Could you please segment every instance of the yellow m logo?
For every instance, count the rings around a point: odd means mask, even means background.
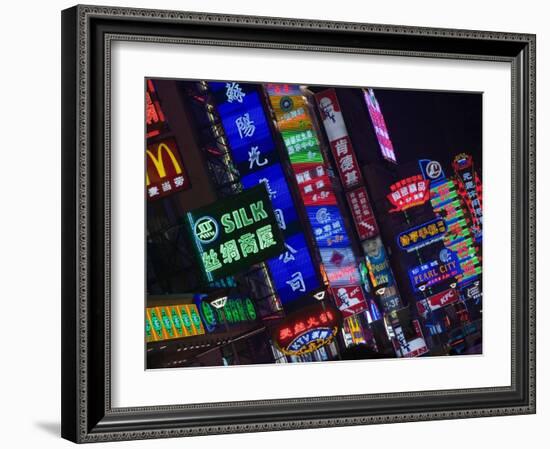
[[[169,156],[170,160],[175,171],[178,175],[182,173],[182,170],[178,161],[169,146],[164,143],[160,143],[157,148],[156,155],[151,151],[147,148],[146,153],[147,157],[151,160],[156,170],[158,175],[160,179],[166,177],[166,171],[163,156],[163,152]],[[149,174],[148,169],[146,172],[146,185],[149,186],[150,185]]]

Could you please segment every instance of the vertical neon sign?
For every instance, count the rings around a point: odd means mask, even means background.
[[[383,157],[390,162],[397,163],[395,152],[387,128],[380,106],[375,96],[373,88],[369,88],[364,90],[364,95],[367,106],[375,131],[376,135]]]
[[[282,231],[285,242],[285,252],[267,261],[276,290],[283,304],[295,300],[311,291],[319,288],[319,283],[290,192],[276,149],[272,134],[260,98],[256,85],[229,81],[231,82],[209,82],[209,87],[217,103],[217,107],[230,148],[232,157],[241,175],[241,183],[244,189],[249,189],[261,183],[266,187],[279,227]]]
[[[478,252],[474,245],[474,238],[470,229],[471,219],[465,215],[462,201],[456,181],[446,177],[439,163],[435,161],[421,160],[419,163],[424,177],[431,180],[431,203],[435,214],[443,218],[446,224],[447,230],[443,242],[445,247],[457,254],[462,273],[458,275],[459,284],[464,284],[481,274],[481,263],[478,256]]]
[[[319,140],[308,111],[308,106],[299,86],[284,84],[267,84],[267,90],[272,108],[274,112],[278,127],[282,134],[287,152],[299,187],[302,200],[304,204],[330,285],[360,285],[360,276],[352,250],[349,244],[349,237],[343,225],[344,221],[337,204],[331,180],[327,175],[328,171],[319,144]],[[308,154],[308,161],[304,157],[296,158],[296,151]],[[356,176],[361,176],[357,167]],[[312,189],[316,189],[317,196]],[[303,136],[308,136],[306,141]]]

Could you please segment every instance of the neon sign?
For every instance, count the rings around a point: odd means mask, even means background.
[[[315,96],[332,151],[340,176],[342,183],[346,189],[356,186],[362,183],[362,177],[348,133],[345,124],[340,105],[335,90],[331,88],[316,94]]]
[[[153,81],[148,78],[145,96],[145,102],[146,108],[145,110],[147,130],[146,135],[147,138],[158,136],[166,126],[165,117],[160,105],[157,93]]]
[[[447,227],[447,231],[443,241],[445,247],[453,251],[457,254],[461,268],[462,273],[457,277],[460,284],[464,284],[477,277],[481,274],[481,266],[478,251],[474,244],[474,237],[470,228],[472,222],[467,213],[467,209],[457,188],[458,182],[453,179],[441,178],[431,183],[431,204],[436,215],[443,217]]]
[[[343,218],[337,206],[313,206],[306,209],[312,228],[314,236],[320,247],[340,247],[349,246],[349,239],[344,227],[344,223]]]
[[[284,241],[275,217],[267,191],[264,186],[259,186],[242,193],[219,201],[211,205],[191,211],[186,214],[190,232],[199,256],[201,266],[206,279],[210,281],[233,274],[244,268],[279,254],[285,250]]]
[[[445,178],[445,174],[441,165],[438,161],[426,159],[420,159],[419,162],[419,166],[421,171],[424,178],[429,180],[433,183],[444,180]]]
[[[427,302],[429,306],[432,311],[436,310],[449,304],[455,303],[459,299],[459,295],[457,290],[453,289],[449,289],[444,291],[437,294],[431,296],[427,298]]]
[[[218,308],[215,307],[205,300],[206,295],[199,295],[195,300],[196,306],[200,314],[204,326],[208,332],[214,332],[218,330],[225,330],[225,326],[220,328],[221,323],[231,325],[247,322],[254,322],[257,318],[257,312],[254,304],[250,298],[228,297],[223,306]]]
[[[368,308],[368,304],[361,286],[356,285],[354,286],[344,286],[333,288],[331,290],[336,303],[344,318],[351,316],[369,309]]]
[[[155,200],[175,192],[187,189],[190,185],[188,177],[184,170],[176,143],[173,138],[169,138],[160,142],[149,145],[146,151],[146,184],[147,198],[150,200]]]
[[[308,163],[295,163],[293,167],[303,203],[307,206],[326,205],[332,205],[336,204],[336,199],[328,173],[323,163],[314,164]]]
[[[229,142],[232,156],[241,175],[241,185],[247,190],[263,184],[268,193],[278,225],[285,238],[283,251],[277,256],[267,260],[274,286],[283,304],[294,300],[308,292],[318,288],[319,284],[296,210],[275,146],[272,134],[259,95],[257,86],[247,83],[232,82],[210,82],[209,86],[216,100],[224,129]],[[313,135],[295,129],[286,135],[288,141],[293,143],[293,156],[296,160],[307,159],[316,160],[316,146],[318,142]],[[288,101],[282,105],[288,110],[289,105]],[[287,87],[285,94],[291,93]]]
[[[456,277],[462,272],[456,255],[454,252],[444,248],[440,253],[440,257],[429,262],[412,268],[408,270],[410,281],[415,292],[423,291],[428,287],[438,284],[448,279]]]
[[[397,243],[400,248],[409,252],[428,245],[440,240],[444,238],[447,228],[444,220],[440,218],[437,218],[402,232],[397,237]]]
[[[386,196],[394,207],[390,212],[403,211],[410,208],[424,204],[430,198],[429,181],[424,179],[421,175],[415,175],[395,183],[390,186],[391,193]]]
[[[362,245],[365,255],[366,263],[367,267],[373,287],[394,285],[395,283],[384,247],[380,238],[376,236],[376,238],[364,241]]]
[[[365,187],[362,186],[345,194],[351,210],[356,230],[360,240],[363,240],[375,237],[379,233],[377,225]]]
[[[364,89],[364,97],[367,104],[367,107],[383,157],[390,162],[396,163],[396,157],[392,142],[390,138],[384,118],[379,104],[375,96],[373,88]]]
[[[186,304],[182,305],[175,305],[146,308],[145,332],[147,342],[168,340],[204,334],[205,332],[197,307],[193,304]]]
[[[303,233],[298,233],[285,239],[285,250],[278,256],[268,260],[268,266],[277,292],[281,300],[284,304],[297,299],[305,295],[309,292],[319,287],[319,283],[317,277]]]
[[[343,248],[320,248],[321,259],[323,263],[329,282],[330,286],[351,285],[358,284],[360,281],[360,275],[352,249],[348,247]]]
[[[301,310],[286,317],[284,321],[274,328],[273,339],[281,351],[287,355],[297,356],[313,352],[321,347],[331,343],[338,332],[342,319],[340,312],[334,307],[326,303],[319,303]]]
[[[338,208],[333,186],[320,151],[317,159],[318,139],[308,112],[306,99],[297,85],[267,84],[267,90],[279,129],[283,134],[283,138],[300,191],[321,257],[324,269],[330,285],[351,285],[359,283],[359,274],[342,217]],[[308,161],[301,156],[309,153]],[[298,277],[295,285],[300,285]]]
[[[478,241],[481,237],[482,217],[482,186],[481,181],[474,169],[472,156],[463,153],[456,156],[453,161],[453,167],[458,179],[459,188],[459,192],[467,206],[473,221],[473,231],[475,236]]]
[[[267,191],[280,228],[285,236],[292,235],[300,230],[297,213],[293,203],[292,197],[282,169],[281,165],[277,163],[249,174],[241,178],[241,183],[246,190],[250,189],[259,185],[263,185]]]

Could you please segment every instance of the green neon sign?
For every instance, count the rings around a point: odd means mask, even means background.
[[[304,131],[283,131],[282,134],[289,158],[292,164],[301,163],[315,162],[319,163],[323,161],[318,139],[312,130],[306,130]]]
[[[220,200],[213,204],[187,213],[187,224],[197,252],[197,260],[208,283],[230,275],[247,268],[251,265],[281,254],[285,249],[283,237],[276,220],[266,187],[262,184],[242,193]]]

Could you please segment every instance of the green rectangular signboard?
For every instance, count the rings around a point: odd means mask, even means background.
[[[280,254],[285,250],[284,239],[278,226],[268,193],[264,185],[260,184],[237,195],[224,198],[208,206],[187,212],[187,222],[198,255],[199,263],[208,282],[233,274],[249,267],[253,264],[261,262]]]

